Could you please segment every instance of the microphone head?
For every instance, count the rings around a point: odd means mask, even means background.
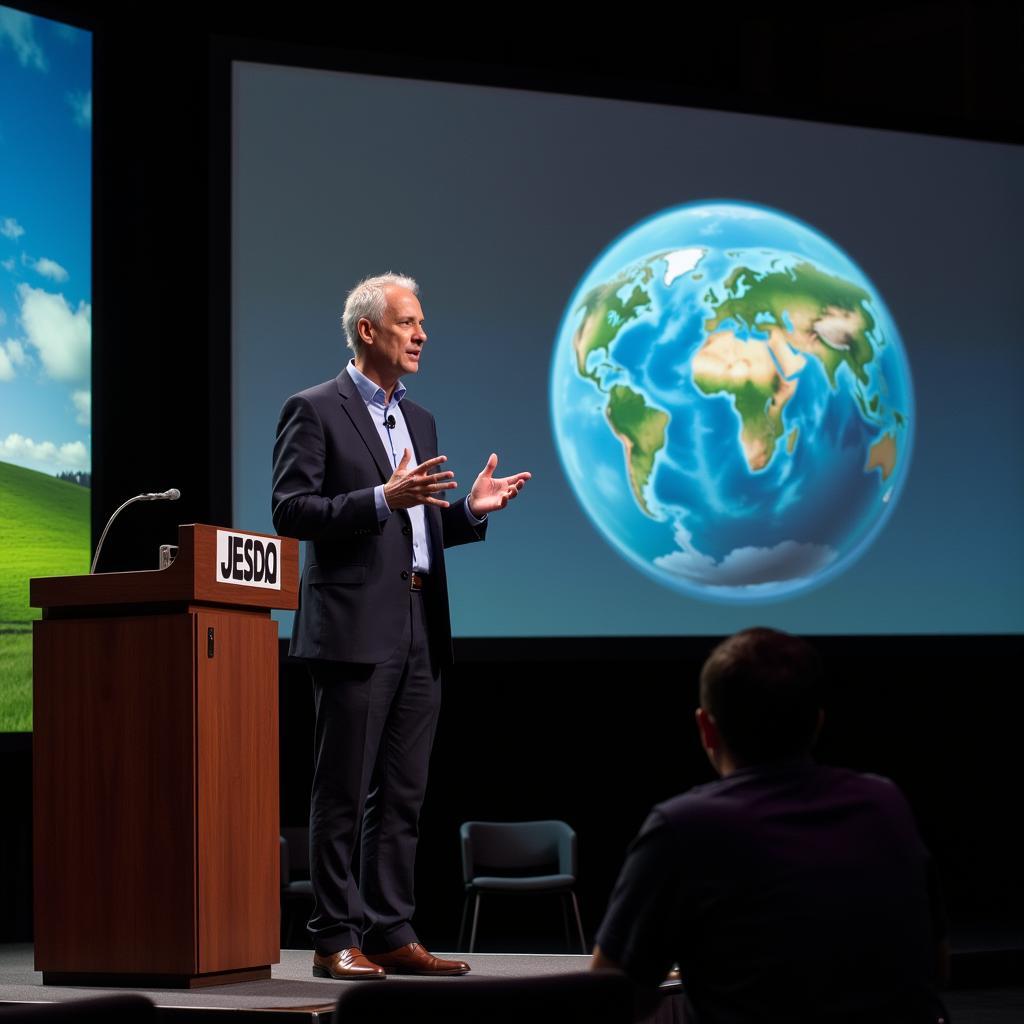
[[[176,488],[171,488],[164,493],[164,497],[165,497],[169,500],[178,500],[180,497],[180,490]]]

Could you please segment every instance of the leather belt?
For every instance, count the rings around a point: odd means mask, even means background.
[[[413,571],[410,576],[410,591],[419,592],[425,589],[427,578],[427,574]]]

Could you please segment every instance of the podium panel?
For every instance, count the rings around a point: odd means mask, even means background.
[[[240,964],[269,964],[279,960],[280,901],[277,624],[257,615],[202,611],[194,616],[197,640],[197,777],[203,781],[198,793],[197,838],[198,972],[235,970]]]
[[[36,966],[41,970],[193,973],[197,969],[192,927],[195,911],[195,835],[192,827],[196,790],[193,724],[195,709],[193,684],[194,632],[190,615],[35,622],[33,643],[34,675],[33,783],[36,794],[48,794],[34,805],[34,901],[36,920],[60,921],[60,927],[35,929]]]

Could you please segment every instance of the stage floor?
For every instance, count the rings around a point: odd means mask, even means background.
[[[190,1024],[199,1024],[204,1017],[223,1022],[225,1011],[258,1013],[261,1024],[280,1022],[296,1024],[301,1020],[328,1022],[345,986],[375,982],[345,982],[314,978],[311,973],[312,952],[308,950],[281,950],[281,963],[272,966],[272,979],[196,989],[106,988],[42,985],[42,974],[33,970],[33,947],[29,944],[0,946],[0,1010],[5,1003],[57,1002],[116,992],[132,992],[146,996],[157,1005],[161,1019],[187,1018]],[[457,954],[473,968],[470,977],[483,979],[546,976],[587,970],[591,957],[582,955],[512,954],[478,954]],[[459,978],[430,979],[437,984],[458,984]],[[392,976],[388,983],[402,983],[407,978]]]

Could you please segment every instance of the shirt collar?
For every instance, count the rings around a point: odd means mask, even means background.
[[[387,408],[386,394],[384,389],[371,380],[356,367],[354,360],[350,360],[346,368],[356,387],[365,403],[378,405],[382,408]],[[398,381],[394,390],[392,398],[392,404],[400,403],[408,390],[402,382]]]

